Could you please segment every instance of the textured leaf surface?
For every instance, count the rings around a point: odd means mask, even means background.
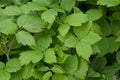
[[[9,72],[16,72],[21,69],[21,65],[20,61],[16,58],[12,59],[10,59],[6,64],[5,70]]]
[[[1,32],[7,35],[10,34],[15,34],[15,33],[17,30],[17,25],[14,23],[9,19],[4,19],[6,20],[1,20],[0,23],[0,32]]]
[[[52,80],[68,80],[67,76],[63,74],[54,74],[52,78]]]
[[[69,56],[62,65],[62,67],[65,71],[67,73],[72,73],[76,71],[78,67],[78,61],[77,56]]]
[[[87,60],[89,60],[90,56],[93,52],[90,44],[85,42],[79,42],[76,46],[76,50],[78,55]]]
[[[61,3],[61,7],[66,10],[69,11],[73,8],[75,4],[75,0],[62,0]],[[69,5],[70,4],[72,5]]]
[[[51,64],[51,63],[55,63],[56,62],[56,58],[54,50],[51,48],[50,48],[46,50],[44,54],[45,58],[44,59],[45,62]]]
[[[11,76],[10,73],[2,69],[0,69],[0,80],[9,80]]]
[[[76,13],[69,15],[65,18],[64,22],[67,23],[72,26],[81,26],[83,22],[84,23],[88,21],[87,15],[86,17],[86,14],[84,14],[80,12],[81,13]]]
[[[23,51],[25,52],[21,52],[20,55],[19,59],[20,59],[22,65],[26,64],[26,65],[32,61],[34,63],[36,63],[40,61],[43,57],[43,56],[42,52],[34,51]]]
[[[28,45],[31,46],[36,45],[34,37],[29,33],[25,31],[19,31],[18,33],[17,31],[16,38],[19,44],[20,43],[24,45]]]
[[[54,22],[56,15],[57,17],[57,12],[55,10],[51,9],[48,10],[42,13],[41,18],[45,21],[51,24]]]

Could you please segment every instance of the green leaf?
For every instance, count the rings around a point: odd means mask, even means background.
[[[92,22],[87,22],[89,23],[86,23],[79,27],[74,27],[73,29],[76,36],[80,39],[84,38],[89,32],[91,28],[92,24]]]
[[[47,72],[43,75],[42,80],[50,80],[51,75],[52,77],[52,72],[48,71],[50,72]]]
[[[24,51],[20,53],[20,57],[19,58],[21,62],[22,65],[26,64],[26,65],[32,61],[34,63],[36,63],[40,61],[43,57],[43,56],[42,52],[38,51],[40,52],[36,51]]]
[[[81,26],[83,24],[81,23],[86,23],[88,20],[87,16],[85,15],[87,14],[84,14],[81,12],[77,13],[74,13],[70,15],[69,15],[65,18],[64,23],[67,23],[72,26]]]
[[[50,48],[46,50],[44,54],[45,58],[44,56],[44,60],[46,63],[53,64],[51,63],[56,63],[56,56],[54,50],[51,48]]]
[[[63,74],[54,74],[52,78],[52,80],[68,80],[67,76]]]
[[[6,64],[5,70],[9,72],[16,72],[21,69],[21,65],[20,61],[16,58],[12,58],[14,59],[10,59]]]
[[[47,35],[43,35],[39,37],[36,43],[37,43],[37,47],[40,49],[45,50],[49,47],[52,42],[52,40],[51,36]]]
[[[65,73],[61,66],[57,65],[54,65],[54,68],[53,66],[51,70],[56,73]]]
[[[71,10],[75,5],[75,0],[62,0],[61,3],[61,7],[67,11],[71,11]]]
[[[17,25],[14,23],[9,19],[3,19],[5,20],[0,20],[0,32],[1,32],[7,35],[10,34],[15,34],[15,33],[17,30]]]
[[[23,12],[23,13],[27,14],[31,12],[32,11],[42,11],[47,10],[47,8],[43,6],[38,3],[34,2],[28,2],[28,3],[20,6],[20,8]]]
[[[102,17],[103,13],[102,15],[102,10],[100,9],[89,9],[86,13],[89,20],[92,21],[98,20],[98,19]]]
[[[90,31],[88,35],[82,39],[80,40],[82,41],[90,43],[91,45],[94,44],[102,39],[102,37],[101,37],[97,34],[92,31]]]
[[[8,6],[4,9],[3,13],[9,16],[19,15],[23,13],[22,12],[19,7],[14,5],[15,6]]]
[[[57,12],[55,10],[51,9],[50,9],[46,11],[41,14],[41,18],[45,21],[51,24],[53,24],[54,20],[55,22],[55,17],[57,16]]]
[[[118,0],[98,0],[97,3],[97,4],[102,5],[106,5],[107,7],[111,7],[116,6],[120,4],[120,1]]]
[[[82,57],[82,58],[87,60],[88,61],[90,57],[91,54],[92,56],[93,52],[90,44],[85,42],[80,41],[76,46],[76,50],[78,55]]]
[[[22,80],[22,76],[21,78],[22,74],[22,71],[20,71],[22,70],[18,71],[14,73],[11,74],[11,76],[10,80]]]
[[[25,31],[19,31],[18,33],[17,31],[16,38],[19,44],[20,43],[24,45],[32,46],[36,45],[34,37],[29,33]]]
[[[78,66],[78,60],[77,56],[69,56],[62,65],[62,67],[65,71],[65,73],[69,74],[75,72],[77,70]]]
[[[10,80],[11,75],[9,75],[11,74],[3,69],[0,69],[0,80]]]
[[[50,4],[50,0],[32,0],[33,2],[38,3],[41,5],[49,5]]]
[[[67,24],[60,24],[60,27],[59,25],[58,30],[63,37],[67,34],[70,28],[71,27]]]
[[[101,75],[97,72],[95,72],[91,67],[88,71],[88,77],[100,77]]]
[[[50,70],[49,67],[45,66],[43,66],[39,68],[38,71],[46,72],[46,71]]]
[[[4,68],[5,66],[6,65],[2,62],[0,62],[0,69]]]
[[[73,35],[69,35],[66,39],[64,44],[66,47],[70,47],[71,48],[76,46],[78,42],[78,39]]]
[[[33,76],[34,70],[35,65],[31,63],[27,65],[25,65],[23,66],[22,71],[22,76],[21,76],[24,80],[28,79]]]
[[[22,27],[26,30],[30,32],[37,33],[42,31],[42,27],[43,29],[45,25],[45,22],[44,21],[39,18],[41,17],[36,16],[22,15],[18,18],[17,23],[19,27]]]
[[[88,64],[84,59],[80,58],[79,68],[78,69],[73,75],[78,78],[80,79],[78,80],[85,80],[85,78],[87,74],[88,68]]]
[[[119,64],[120,64],[120,51],[118,51],[116,55],[116,59]]]

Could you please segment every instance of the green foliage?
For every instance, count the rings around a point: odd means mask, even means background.
[[[120,68],[120,10],[120,0],[0,0],[0,80],[119,80],[120,78],[119,74]]]

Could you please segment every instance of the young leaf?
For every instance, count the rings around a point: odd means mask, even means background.
[[[48,71],[50,72],[47,72],[43,75],[42,80],[50,80],[51,75],[52,77],[52,72]]]
[[[69,48],[74,47],[77,45],[78,41],[78,39],[73,35],[69,35],[67,39],[66,38],[64,45],[67,47],[71,47]]]
[[[92,22],[89,22],[82,25],[83,26],[75,27],[73,28],[75,35],[80,39],[84,38],[89,32],[91,28],[92,24]]]
[[[75,5],[75,0],[62,0],[61,3],[61,7],[67,11],[71,11],[71,10]]]
[[[5,14],[9,16],[20,15],[22,12],[18,6],[7,6],[3,12]]]
[[[59,25],[58,30],[63,37],[67,34],[70,28],[71,27],[67,24],[60,24],[60,27]]]
[[[78,70],[72,75],[76,75],[74,76],[80,79],[78,80],[85,80],[85,76],[87,75],[88,67],[88,66],[87,62],[83,59],[81,57]]]
[[[56,58],[54,50],[51,48],[50,48],[46,50],[44,54],[45,58],[44,56],[44,61],[47,63],[51,64],[56,62]]]
[[[54,68],[53,66],[51,70],[56,73],[65,73],[61,66],[57,65],[54,65]]]
[[[7,35],[10,34],[15,34],[15,33],[17,30],[17,25],[14,23],[9,19],[3,19],[5,20],[0,20],[0,32],[1,32]]]
[[[0,80],[10,80],[11,75],[9,75],[11,74],[3,69],[0,69]]]
[[[16,38],[19,44],[20,42],[21,44],[31,46],[36,45],[34,37],[29,33],[25,31],[19,31],[18,33],[17,31]]]
[[[42,52],[38,51],[40,52],[36,51],[24,51],[20,53],[20,57],[19,58],[21,62],[22,65],[26,64],[26,65],[32,61],[34,63],[36,63],[40,61],[43,57],[43,56]]]
[[[20,8],[23,12],[23,13],[27,14],[31,12],[32,11],[42,11],[47,10],[47,8],[43,6],[38,3],[34,2],[28,2],[28,3],[20,6]]]
[[[77,54],[88,61],[90,57],[91,54],[92,56],[93,52],[91,46],[89,43],[80,41],[76,46],[76,48]]]
[[[42,31],[42,28],[44,28],[45,24],[46,23],[37,16],[21,15],[18,19],[17,22],[18,26],[21,27],[22,27],[26,30],[30,32],[37,33]]]
[[[24,65],[22,69],[22,76],[21,77],[25,80],[30,78],[30,76],[31,78],[34,72],[34,69],[35,65],[31,63],[27,64],[29,65]]]
[[[97,4],[102,5],[106,5],[107,7],[111,7],[116,6],[120,4],[120,1],[118,0],[98,0],[97,3]]]
[[[98,19],[102,17],[103,13],[102,15],[102,10],[98,9],[89,9],[86,13],[89,20],[92,21],[98,20]]]
[[[94,44],[102,39],[100,36],[92,31],[90,31],[88,35],[82,39],[80,40],[82,41],[90,43],[91,45]]]
[[[69,56],[62,65],[63,70],[68,74],[72,73],[76,71],[78,67],[78,60],[77,56]]]
[[[9,72],[16,72],[21,69],[21,65],[20,61],[16,58],[12,58],[14,59],[10,59],[6,64],[5,70]]]
[[[55,10],[51,9],[50,9],[46,11],[41,14],[41,18],[45,21],[51,24],[54,22],[56,15],[57,17],[57,12]]]
[[[75,13],[67,16],[64,21],[64,23],[67,23],[72,26],[81,26],[83,24],[81,23],[86,23],[88,20],[87,16],[85,15],[87,14],[84,14],[81,12],[77,13]]]
[[[39,37],[36,43],[37,43],[37,47],[40,49],[45,50],[49,47],[52,42],[52,40],[51,36],[45,35],[43,35]]]
[[[52,78],[52,80],[68,80],[67,76],[63,74],[54,74]]]

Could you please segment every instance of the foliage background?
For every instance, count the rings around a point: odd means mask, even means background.
[[[0,80],[120,80],[119,76],[120,64],[120,49],[119,51],[120,43],[120,0],[0,0]]]

